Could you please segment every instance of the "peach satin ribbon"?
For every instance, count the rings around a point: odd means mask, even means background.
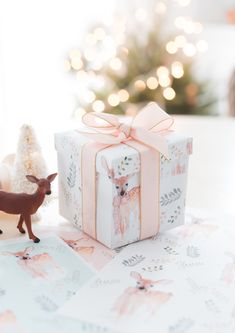
[[[140,240],[149,237],[157,233],[159,229],[159,206],[160,168],[160,153],[164,155],[168,160],[169,154],[167,142],[165,138],[162,134],[170,129],[174,121],[172,118],[155,103],[150,103],[134,118],[131,125],[124,124],[120,122],[117,116],[104,113],[94,113],[96,112],[87,113],[83,116],[82,121],[87,127],[92,128],[92,132],[87,129],[77,131],[81,134],[93,140],[93,143],[88,143],[83,147],[82,156],[83,220],[83,230],[94,238],[97,238],[96,225],[96,156],[99,151],[113,145],[123,143],[128,145],[135,149],[139,152],[141,165],[140,182],[140,220],[141,224],[140,229]]]

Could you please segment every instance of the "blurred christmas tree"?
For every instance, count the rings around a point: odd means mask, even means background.
[[[174,19],[174,30],[178,34],[172,35],[166,15],[167,3],[159,0],[150,11],[140,8],[136,9],[131,19],[132,27],[128,26],[127,21],[119,18],[110,26],[103,25],[95,27],[87,35],[82,50],[72,50],[66,63],[67,70],[76,75],[78,86],[78,106],[74,114],[79,117],[85,112],[91,111],[133,115],[144,105],[151,101],[157,101],[168,113],[191,114],[209,114],[212,98],[206,93],[207,83],[198,81],[193,71],[194,58],[197,53],[206,51],[207,43],[197,37],[203,28],[200,22],[193,21],[190,17],[179,16]],[[185,3],[189,3],[190,0],[176,0]]]

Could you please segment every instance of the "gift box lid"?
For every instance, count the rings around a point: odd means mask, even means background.
[[[109,147],[101,151],[97,155],[96,168],[99,173],[103,174],[105,171],[102,161],[103,156],[107,162],[108,167],[113,169],[115,178],[118,178],[133,173],[140,171],[140,162],[139,153],[133,148],[125,144],[121,144]],[[179,159],[192,153],[192,138],[188,136],[183,135],[173,132],[169,132],[166,136],[169,148],[170,156],[170,160]],[[161,158],[166,159],[162,154]],[[147,145],[145,149],[149,149]]]
[[[102,174],[106,174],[107,172],[102,161],[105,160],[109,168],[113,169],[115,178],[117,178],[128,175],[128,174],[138,172],[140,169],[140,162],[139,155],[138,151],[124,143],[121,144],[110,146],[102,150],[97,154],[96,165],[96,169],[98,173]],[[167,141],[169,149],[170,156],[170,160],[179,159],[192,153],[192,137],[186,135],[182,135],[176,132],[170,131],[164,135]],[[66,132],[58,133],[55,134],[55,147],[58,152],[66,148],[67,145],[70,145],[72,151],[79,151],[82,146],[87,143],[92,141],[75,130]],[[165,158],[162,154],[161,158]],[[145,149],[148,149],[147,145]]]

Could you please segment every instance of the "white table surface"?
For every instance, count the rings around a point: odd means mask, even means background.
[[[235,216],[235,119],[231,118],[184,116],[175,116],[175,128],[180,131],[192,135],[194,139],[193,154],[190,158],[188,181],[188,185],[187,206],[201,210],[208,211],[212,214],[226,215]],[[4,233],[0,239],[8,238],[18,235],[16,228],[16,222],[19,217],[10,216],[0,213],[0,229],[4,229]],[[55,210],[49,213],[50,219],[54,223],[61,222],[57,209],[53,208]],[[49,223],[44,219],[38,223]],[[54,217],[52,220],[52,214]]]

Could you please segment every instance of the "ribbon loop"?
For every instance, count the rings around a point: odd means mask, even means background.
[[[83,116],[82,120],[85,125],[91,128],[95,132],[79,131],[79,132],[97,142],[107,144],[118,144],[125,141],[130,138],[147,145],[162,153],[167,158],[169,158],[168,146],[165,138],[161,134],[161,133],[169,130],[175,120],[170,116],[155,103],[151,102],[143,110],[139,112],[133,120],[132,125],[125,124],[120,122],[117,116],[105,113],[97,113],[95,112],[87,113]]]
[[[91,113],[86,113],[82,118],[83,123],[87,126],[90,127],[101,129],[107,129],[114,128],[118,127],[120,123],[119,122],[118,118],[114,115],[105,113],[89,112]]]

